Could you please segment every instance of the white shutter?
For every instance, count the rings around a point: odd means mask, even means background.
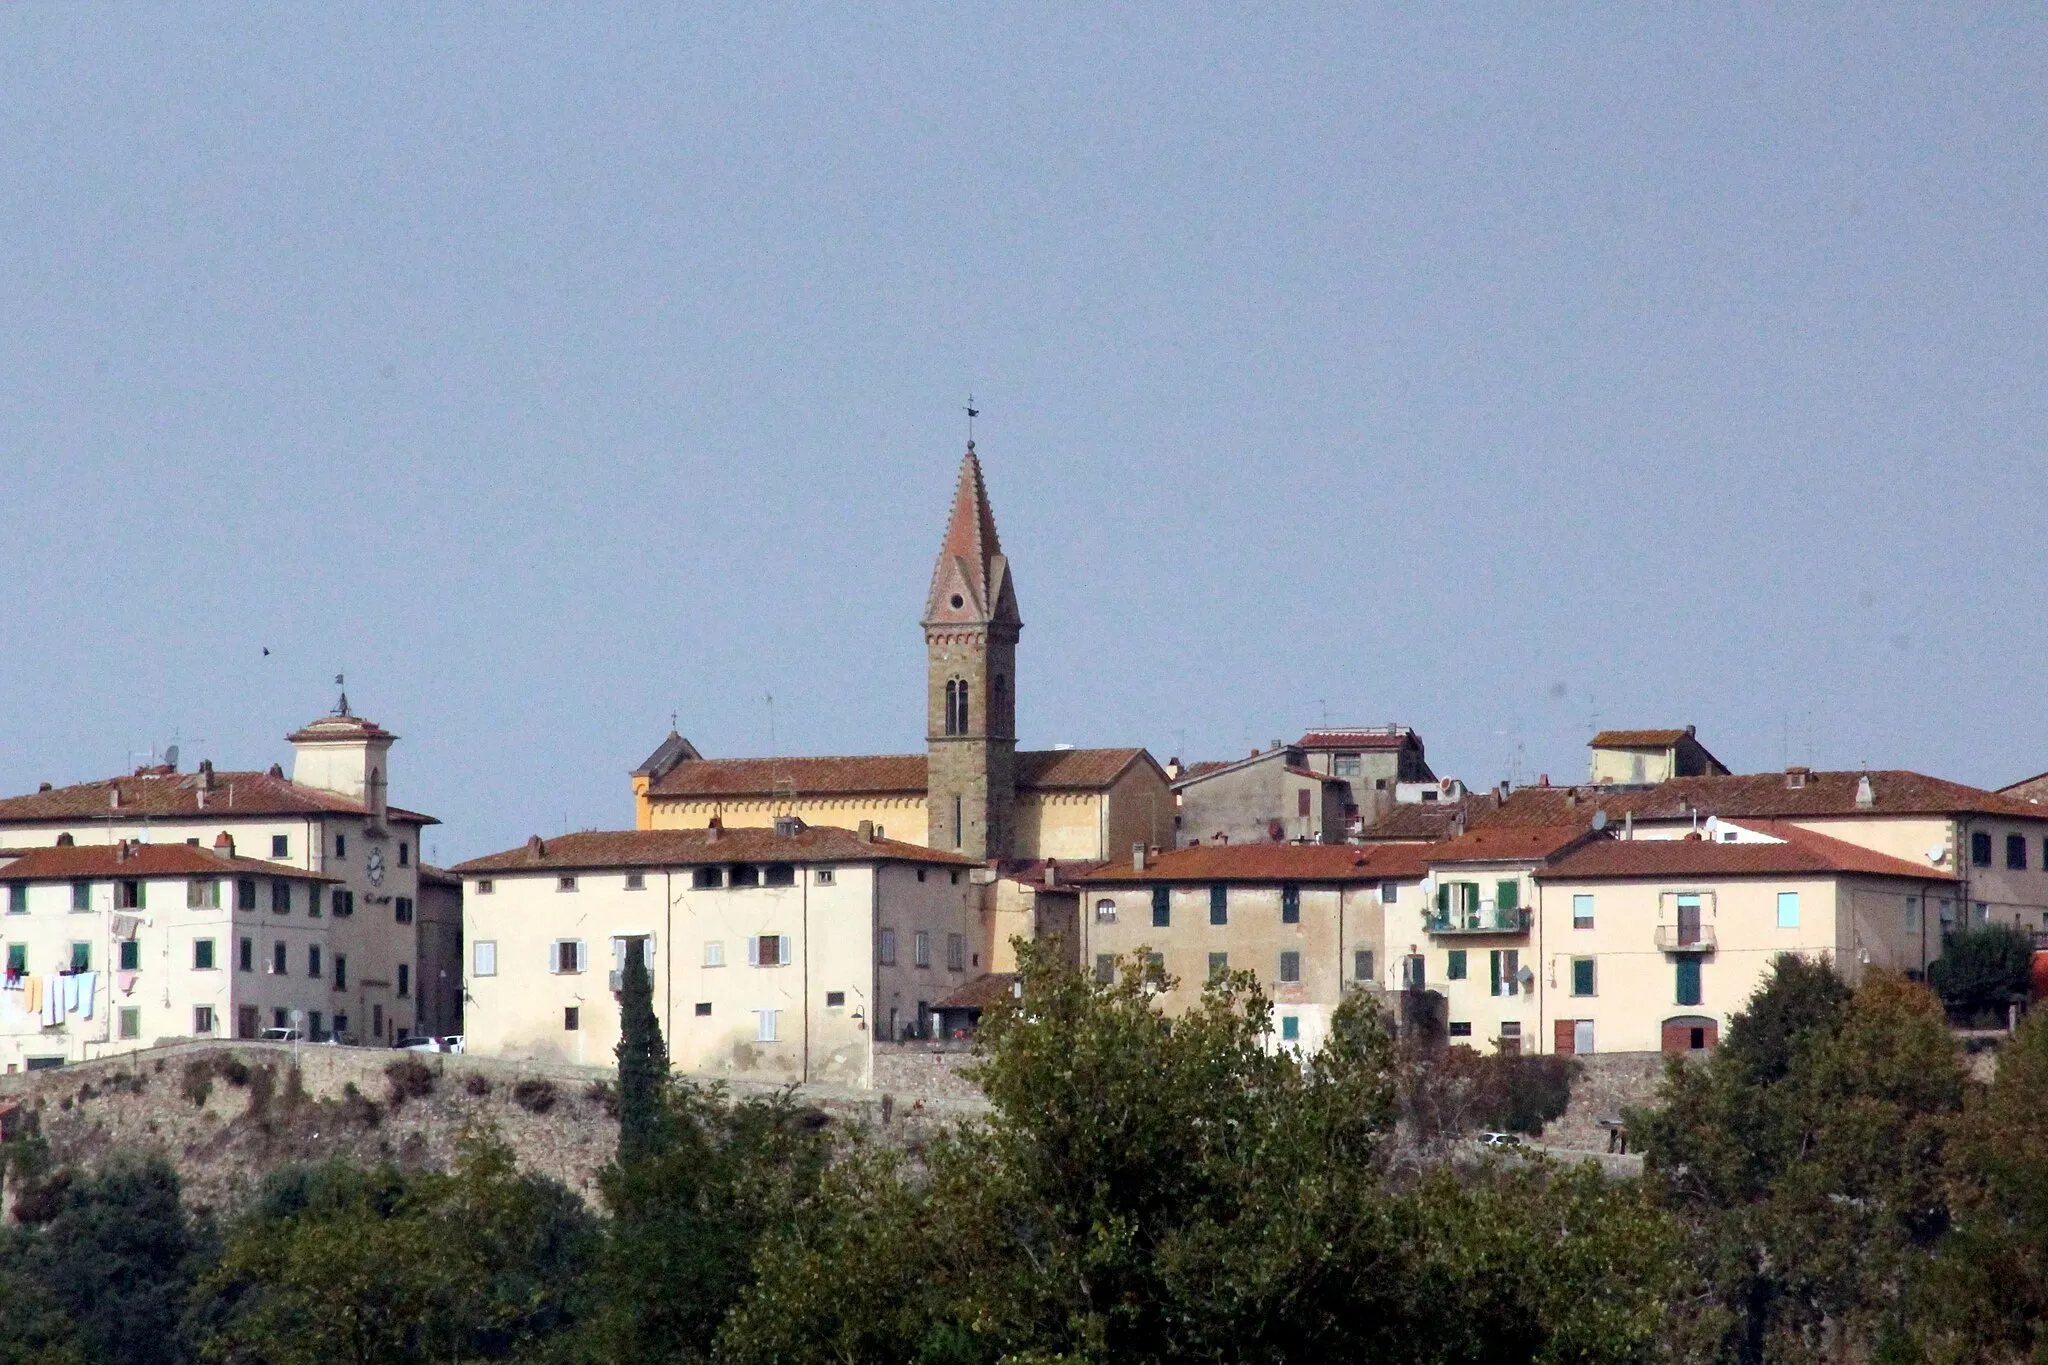
[[[760,939],[756,937],[749,937],[747,941],[748,947],[748,966],[758,966],[760,962]]]
[[[580,940],[575,943],[576,953],[576,972],[581,973],[587,970],[587,944]]]
[[[643,963],[651,974],[655,966],[655,952],[654,937],[650,934],[642,940],[642,949]]]
[[[614,936],[610,941],[612,960],[612,971],[622,973],[624,968],[626,955],[626,939]]]

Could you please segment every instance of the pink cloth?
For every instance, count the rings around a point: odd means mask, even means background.
[[[124,995],[131,994],[138,974],[134,971],[118,971],[116,980],[119,991]]]

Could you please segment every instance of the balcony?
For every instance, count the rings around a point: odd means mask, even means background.
[[[1434,935],[1481,935],[1526,934],[1531,926],[1531,913],[1525,908],[1498,909],[1492,902],[1481,902],[1477,907],[1454,911],[1441,915],[1432,913],[1425,919],[1424,930]]]
[[[1702,954],[1714,952],[1716,947],[1714,926],[1708,925],[1674,924],[1658,924],[1655,929],[1655,941],[1657,949],[1666,953],[1689,954]]]

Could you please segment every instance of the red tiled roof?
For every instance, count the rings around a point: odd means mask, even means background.
[[[1432,842],[1450,837],[1462,812],[1472,822],[1481,810],[1492,810],[1492,797],[1472,798],[1469,805],[1456,801],[1424,802],[1402,802],[1389,807],[1372,823],[1365,825],[1357,837],[1366,842]]]
[[[1668,877],[1729,877],[1806,874],[1846,874],[1893,877],[1930,882],[1955,882],[1955,875],[1873,851],[1851,843],[1780,822],[1751,821],[1744,826],[1785,841],[1780,843],[1739,842],[1731,843],[1688,838],[1623,840],[1605,837],[1592,841],[1535,875],[1540,880],[1560,881]]]
[[[378,725],[361,717],[342,712],[322,717],[287,735],[288,742],[297,743],[312,741],[396,740],[398,736]]]
[[[1084,859],[1067,860],[1051,859],[1033,859],[1029,860],[1006,860],[999,863],[996,868],[1000,876],[1039,889],[1046,888],[1045,875],[1048,868],[1052,870],[1055,880],[1052,884],[1054,888],[1071,890],[1077,878],[1102,866],[1101,861]]]
[[[1547,861],[1589,835],[1587,828],[1570,826],[1479,827],[1433,847],[1428,860],[1432,865],[1445,863],[1511,861]]]
[[[1347,784],[1352,780],[1347,777],[1340,777],[1330,773],[1319,772],[1308,768],[1289,766],[1285,770],[1293,775],[1327,784]]]
[[[217,855],[201,847],[185,844],[130,844],[127,858],[122,858],[117,844],[88,844],[39,847],[0,867],[0,881],[30,881],[126,878],[140,879],[201,876],[254,875],[311,882],[334,882],[341,879],[311,872],[283,863]]]
[[[1684,820],[1695,814],[1735,819],[1857,817],[1912,815],[1993,815],[2040,820],[2048,817],[2041,807],[2008,796],[1902,769],[1865,772],[1811,772],[1800,787],[1790,787],[1785,773],[1679,777],[1646,789],[1616,789],[1605,786],[1519,788],[1497,810],[1473,820],[1474,826],[1589,824],[1595,810],[1605,810],[1610,821],[1618,824],[1631,811],[1637,820]],[[1856,804],[1860,778],[1870,779],[1873,801],[1868,807]]]
[[[1184,765],[1179,776],[1172,780],[1177,785],[1235,765],[1239,760],[1205,760]]]
[[[588,831],[550,838],[459,864],[449,871],[459,875],[622,868],[657,868],[740,862],[911,862],[961,868],[980,865],[961,855],[887,839],[862,840],[856,832],[828,826],[805,826],[792,835],[779,834],[771,827],[724,828],[714,841],[707,829]]]
[[[1011,997],[1018,978],[1016,974],[985,974],[961,987],[935,1004],[937,1010],[990,1009]]]
[[[1688,731],[1681,729],[1612,730],[1599,732],[1587,744],[1594,748],[1669,748],[1687,737]]]
[[[1998,794],[2013,799],[2025,801],[2031,804],[2038,804],[2048,798],[2048,771],[1998,789]]]
[[[910,795],[922,798],[927,790],[927,759],[925,754],[780,758],[692,759],[680,762],[648,786],[649,797],[768,797],[792,791],[797,797],[864,794]],[[1112,785],[1133,763],[1148,757],[1142,748],[1019,751],[1016,755],[1016,783],[1019,790],[1101,789]]]
[[[76,823],[143,818],[222,819],[340,814],[367,815],[367,806],[336,794],[303,786],[267,772],[214,772],[212,789],[204,791],[204,807],[200,804],[204,775],[154,771],[0,799],[0,823]],[[435,818],[393,806],[387,809],[388,818],[400,823],[437,824]],[[111,800],[115,790],[120,794],[118,806]]]
[[[1134,870],[1128,861],[1107,864],[1074,880],[1080,885],[1179,882],[1325,882],[1361,883],[1423,875],[1422,868],[1407,845],[1380,846],[1247,843],[1243,844],[1210,844],[1161,852],[1149,858],[1146,870]]]
[[[1388,751],[1397,750],[1412,742],[1420,743],[1413,732],[1403,727],[1391,729],[1360,729],[1352,730],[1324,729],[1308,730],[1293,747],[1317,750],[1359,750]]]

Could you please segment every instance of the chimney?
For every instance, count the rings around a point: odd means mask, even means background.
[[[874,822],[870,820],[861,820],[857,827],[857,838],[864,843],[874,843]]]
[[[773,829],[777,837],[790,838],[794,837],[804,828],[803,821],[798,817],[791,814],[775,817]]]
[[[1043,871],[1043,884],[1048,888],[1057,886],[1058,872],[1056,860],[1047,858]]]
[[[527,851],[532,858],[544,858],[546,854],[546,845],[538,833],[530,836],[527,842]]]
[[[110,803],[111,808],[117,809],[121,806],[120,794],[120,790],[117,784],[112,784],[109,789]]]
[[[233,858],[235,851],[234,839],[227,831],[223,830],[217,836],[213,844],[213,851],[215,856],[225,859]]]
[[[1548,788],[1551,784],[1547,773],[1539,774],[1539,779],[1538,786],[1542,788]]]
[[[1576,807],[1579,801],[1579,794],[1576,787],[1567,788],[1565,800],[1568,807]]]
[[[116,861],[126,861],[130,856],[129,840],[123,839],[116,842]]]
[[[215,776],[213,762],[209,759],[200,761],[198,773],[198,790],[203,792],[213,790],[215,785]]]
[[[39,792],[50,792],[53,788],[53,784],[47,781],[44,781],[39,784],[38,789]]]
[[[714,814],[708,822],[706,830],[706,843],[717,843],[723,832],[722,817]]]
[[[1177,780],[1184,770],[1179,757],[1175,756],[1169,758],[1168,762],[1165,766],[1165,770],[1170,780]]]
[[[1875,804],[1875,792],[1867,771],[1859,777],[1854,799],[1856,806],[1861,809],[1872,809]]]
[[[71,833],[67,832],[63,832],[58,835],[56,841],[56,846],[61,847],[70,847],[75,845],[75,840]]]
[[[1134,871],[1142,872],[1146,870],[1147,864],[1147,847],[1142,841],[1133,844],[1132,853],[1132,866]]]
[[[1625,811],[1624,818],[1624,839],[1632,841],[1634,836],[1633,831],[1633,809]]]
[[[267,775],[272,778],[283,779],[283,771],[280,764],[273,763],[268,770]]]

